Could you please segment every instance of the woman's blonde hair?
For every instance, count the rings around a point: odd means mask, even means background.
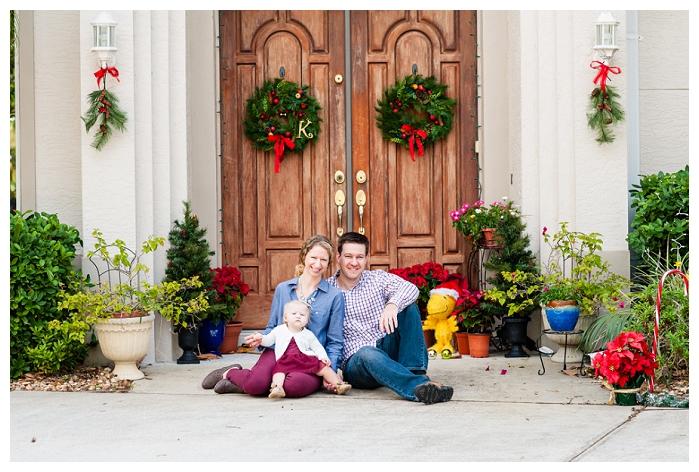
[[[303,244],[299,253],[299,259],[300,263],[296,266],[294,276],[297,277],[303,273],[305,266],[305,259],[308,252],[316,246],[322,246],[328,253],[330,263],[334,255],[334,248],[330,240],[326,237],[322,235],[315,235],[308,238]]]

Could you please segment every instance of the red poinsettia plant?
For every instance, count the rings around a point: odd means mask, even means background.
[[[479,308],[484,297],[485,292],[481,290],[472,290],[462,287],[462,291],[463,295],[458,299],[455,307],[452,313],[455,317],[457,324],[462,331],[477,333],[485,331],[489,324],[490,316],[485,312],[480,310]]]
[[[209,270],[215,273],[209,293],[210,306],[206,316],[217,324],[222,319],[227,323],[232,322],[244,298],[249,292],[249,287],[242,279],[240,271],[236,268],[232,266],[225,266]]]
[[[607,350],[600,352],[593,358],[593,366],[595,370],[595,376],[603,376],[613,387],[622,389],[628,385],[632,387],[639,387],[644,380],[652,375],[658,365],[655,359],[655,355],[651,352],[643,335],[633,331],[623,332],[616,338],[607,344]]]
[[[451,274],[440,264],[433,262],[420,263],[409,267],[392,269],[389,272],[415,284],[419,290],[419,295],[416,302],[421,312],[421,316],[424,321],[427,315],[426,308],[430,297],[430,293],[436,286],[448,281],[455,280],[460,283],[462,278],[459,273]]]

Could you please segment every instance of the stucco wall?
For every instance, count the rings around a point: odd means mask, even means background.
[[[639,42],[640,122],[640,169],[642,175],[654,174],[660,171],[668,173],[682,169],[689,164],[689,12],[685,10],[667,11],[656,11],[640,10],[638,14],[638,29],[642,38]]]
[[[83,123],[80,119],[81,111],[80,80],[79,11],[36,11],[34,15],[34,31],[50,39],[38,47],[34,47],[35,74],[33,80],[35,99],[33,104],[34,126],[39,133],[38,137],[31,143],[37,156],[45,156],[36,160],[35,169],[36,182],[35,193],[35,203],[31,206],[23,205],[22,210],[30,209],[57,214],[61,222],[80,228],[82,219],[81,158],[80,133],[84,133]]]

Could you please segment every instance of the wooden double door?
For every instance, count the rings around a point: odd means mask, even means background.
[[[224,264],[238,266],[251,289],[237,317],[246,329],[265,327],[275,285],[292,277],[302,242],[314,233],[328,236],[335,244],[341,232],[362,231],[370,240],[369,268],[386,270],[429,261],[439,262],[451,271],[465,271],[465,246],[451,225],[450,211],[477,197],[478,165],[474,149],[476,133],[476,11],[220,11],[222,182],[222,244]],[[279,173],[274,173],[274,153],[256,150],[242,132],[247,99],[266,81],[278,77],[283,66],[286,80],[310,86],[312,95],[320,102],[322,123],[319,139],[300,153],[285,152]],[[382,91],[417,68],[417,73],[448,85],[447,95],[457,99],[453,129],[447,137],[426,147],[423,155],[412,161],[408,150],[383,139],[375,120],[377,100],[382,98]],[[327,275],[337,268],[333,261]]]

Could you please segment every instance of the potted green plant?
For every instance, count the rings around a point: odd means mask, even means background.
[[[108,244],[100,230],[95,229],[92,234],[96,241],[94,248],[85,255],[97,269],[98,284],[91,284],[88,276],[84,279],[81,289],[72,293],[66,290],[60,292],[59,309],[65,309],[83,316],[87,323],[93,324],[104,356],[115,363],[114,373],[119,377],[134,380],[143,377],[136,364],[146,353],[149,346],[155,311],[168,320],[180,326],[195,325],[209,305],[204,294],[188,300],[182,297],[187,290],[202,287],[197,277],[153,285],[145,280],[150,269],[140,259],[164,244],[164,238],[151,236],[143,242],[140,250],[134,251],[128,248],[122,240],[118,239]]]
[[[619,308],[619,301],[624,295],[623,290],[630,286],[630,280],[612,272],[608,261],[604,261],[599,253],[603,245],[602,235],[598,233],[585,233],[568,230],[568,222],[561,222],[559,231],[551,235],[545,226],[542,232],[545,241],[549,246],[550,250],[545,267],[547,292],[551,290],[551,294],[541,293],[539,300],[543,307],[542,314],[545,329],[553,329],[548,318],[554,296],[558,290],[568,293],[573,292],[579,307],[579,317],[573,329],[584,331],[598,314],[602,307],[613,313]],[[560,349],[551,359],[555,362],[564,362],[562,351],[567,353],[567,361],[574,363],[582,360],[582,353],[577,347],[581,339],[581,335],[567,335],[547,334],[548,338],[557,343],[562,347],[567,343],[566,349]]]
[[[238,341],[242,328],[243,323],[234,319],[245,297],[249,292],[249,287],[242,279],[242,275],[236,267],[230,266],[223,266],[211,270],[213,277],[211,288],[207,292],[207,296],[210,303],[207,317],[217,324],[220,319],[225,325],[225,329],[223,339],[219,349],[221,353],[228,353],[235,352],[238,346]]]
[[[197,276],[202,283],[200,287],[188,289],[183,294],[183,299],[192,299],[211,289],[213,274],[210,270],[210,257],[214,254],[205,238],[207,230],[200,227],[198,217],[191,212],[191,204],[187,201],[183,201],[183,220],[174,220],[172,228],[168,235],[169,247],[166,254],[168,262],[165,272],[164,282],[170,282]],[[178,359],[178,363],[195,364],[200,362],[194,352],[198,345],[201,353],[213,353],[218,355],[217,351],[222,341],[225,327],[224,323],[218,321],[214,323],[207,310],[201,320],[186,327],[175,325],[175,330],[178,336],[178,345],[183,351],[183,355]]]

